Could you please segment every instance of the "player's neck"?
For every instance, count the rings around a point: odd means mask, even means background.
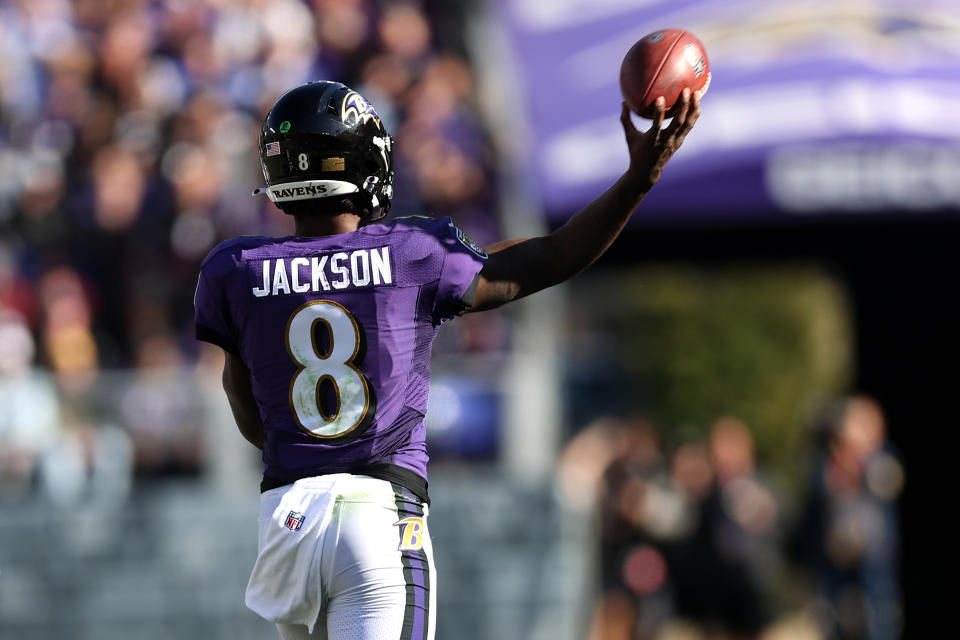
[[[315,237],[326,236],[355,231],[360,227],[360,216],[350,213],[341,213],[332,215],[301,215],[295,216],[295,235],[302,237]]]

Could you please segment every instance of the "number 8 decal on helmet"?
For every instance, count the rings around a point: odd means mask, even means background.
[[[304,430],[318,438],[339,438],[356,431],[372,413],[372,391],[369,381],[357,366],[363,339],[362,329],[347,309],[333,301],[321,300],[307,303],[296,310],[288,320],[285,339],[288,352],[299,368],[290,382],[290,404],[297,421]],[[336,399],[335,406],[328,416],[322,408],[321,392],[325,381],[332,384]],[[325,325],[329,341],[323,354],[317,343],[317,324]]]

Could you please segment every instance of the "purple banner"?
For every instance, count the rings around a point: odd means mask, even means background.
[[[531,134],[529,159],[543,204],[550,215],[563,219],[607,187],[625,169],[627,156],[618,119],[620,99],[618,76],[622,56],[641,36],[661,28],[684,28],[697,35],[707,50],[713,76],[700,121],[646,202],[642,214],[652,219],[721,218],[725,220],[831,212],[960,211],[960,69],[960,5],[953,0],[875,1],[815,0],[500,0],[499,11],[517,67]]]

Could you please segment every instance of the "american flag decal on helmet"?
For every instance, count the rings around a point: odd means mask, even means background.
[[[290,511],[287,516],[284,525],[287,528],[293,531],[299,531],[305,519],[304,515],[302,513],[294,511]]]
[[[280,147],[279,142],[275,141],[276,142],[271,142],[267,144],[265,148],[266,150],[266,156],[274,156],[280,154]]]

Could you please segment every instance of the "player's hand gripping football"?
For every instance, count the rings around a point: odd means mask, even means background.
[[[692,94],[687,88],[679,97],[675,116],[666,129],[661,128],[667,112],[665,101],[661,96],[654,104],[654,120],[649,130],[640,133],[633,125],[628,108],[624,102],[621,118],[630,156],[630,167],[613,185],[575,214],[560,228],[543,237],[502,241],[486,249],[490,255],[481,273],[470,311],[480,311],[490,309],[569,279],[586,268],[602,255],[622,231],[633,212],[659,177],[665,165],[680,146],[700,115],[700,94]]]
[[[662,127],[666,112],[665,101],[663,97],[658,98],[653,106],[655,111],[651,127],[645,132],[639,131],[632,122],[629,108],[623,102],[620,120],[624,129],[630,157],[630,164],[627,174],[631,182],[646,190],[656,184],[667,162],[677,150],[700,116],[700,92],[692,93],[686,88],[678,99],[676,115],[666,129]]]

